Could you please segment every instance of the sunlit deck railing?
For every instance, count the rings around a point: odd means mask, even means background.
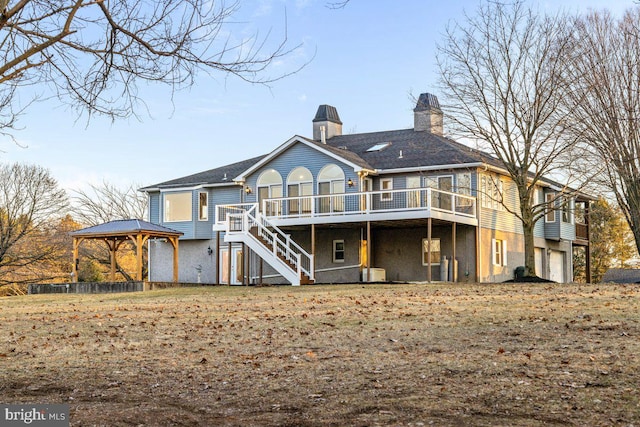
[[[261,211],[263,215],[273,220],[285,219],[308,218],[356,215],[377,214],[396,212],[429,211],[424,215],[428,216],[435,212],[470,218],[476,218],[476,201],[475,197],[428,188],[390,190],[356,193],[348,193],[266,199],[262,201]],[[227,215],[248,209],[253,204],[238,204],[236,205],[218,205],[216,211],[216,223],[220,224],[226,221]]]

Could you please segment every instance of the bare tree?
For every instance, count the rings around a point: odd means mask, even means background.
[[[91,185],[91,191],[76,190],[73,197],[74,215],[78,221],[87,226],[92,226],[115,220],[134,219],[143,219],[147,216],[148,202],[146,195],[136,190],[141,186],[130,185],[122,189],[105,181],[101,185]],[[86,242],[82,247],[84,258],[94,261],[110,269],[110,254],[108,246],[93,244],[97,242]],[[127,280],[134,280],[134,277],[130,275],[122,265],[126,262],[126,258],[134,255],[133,247],[126,251],[121,249],[116,260],[116,270]],[[146,263],[143,263],[143,277],[147,274]],[[147,255],[146,247],[143,247],[143,258],[146,259]]]
[[[584,144],[580,148],[583,153],[595,153],[598,164],[605,167],[604,182],[615,197],[634,235],[636,246],[640,251],[640,7],[626,12],[622,18],[616,19],[608,12],[592,12],[578,20],[576,27],[576,48],[569,78],[572,86],[566,97],[565,113],[576,125],[574,130]]]
[[[524,5],[523,1],[517,0],[512,3],[489,2],[481,4],[475,16],[467,16],[464,24],[456,24],[448,28],[443,41],[438,45],[437,62],[439,67],[441,88],[445,99],[445,109],[454,134],[477,143],[480,147],[495,155],[515,184],[518,202],[516,209],[510,209],[508,203],[503,206],[520,220],[524,234],[525,258],[525,276],[535,276],[534,226],[549,207],[543,201],[535,199],[535,188],[542,183],[544,178],[557,172],[561,161],[574,143],[566,134],[567,123],[556,110],[566,88],[561,77],[565,66],[565,59],[573,48],[570,36],[569,19],[562,15],[543,17]],[[502,193],[497,195],[499,201],[504,202]]]
[[[67,196],[45,168],[37,166],[14,164],[12,165],[0,165],[0,282],[16,282],[16,272],[23,271],[36,264],[50,261],[59,248],[46,239],[46,235],[54,235],[56,228],[67,209]]]
[[[90,185],[91,190],[74,190],[73,203],[74,201],[74,216],[78,221],[86,226],[92,226],[107,222],[114,220],[129,219],[143,219],[147,216],[148,202],[147,195],[136,190],[141,186],[131,185],[124,188],[119,188],[113,184],[104,181],[101,185]]]
[[[82,112],[107,115],[113,118],[134,115],[139,102],[137,82],[162,82],[175,89],[193,84],[197,70],[233,75],[252,83],[269,83],[288,74],[268,75],[269,65],[297,48],[289,46],[285,33],[282,40],[271,45],[270,35],[234,38],[229,27],[231,18],[239,11],[239,1],[227,3],[207,0],[137,0],[127,1],[105,0],[0,0],[0,130],[6,132],[13,127],[21,108],[16,95],[18,89],[33,85],[48,84],[59,98]]]

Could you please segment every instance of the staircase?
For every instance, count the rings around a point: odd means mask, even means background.
[[[309,254],[286,234],[258,212],[256,203],[248,209],[241,209],[236,212],[227,214],[224,241],[229,242],[241,242],[250,247],[253,251],[270,265],[288,281],[294,286],[314,283],[314,262],[313,255]]]

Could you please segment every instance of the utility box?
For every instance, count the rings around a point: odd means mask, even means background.
[[[370,268],[369,278],[368,282],[386,282],[386,273],[385,269],[381,268]],[[367,282],[367,268],[362,269],[362,281]]]

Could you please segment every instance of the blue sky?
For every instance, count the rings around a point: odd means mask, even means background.
[[[250,84],[232,76],[199,74],[193,88],[173,94],[164,86],[141,87],[149,112],[141,111],[141,121],[134,118],[113,123],[105,119],[79,120],[73,111],[54,100],[39,103],[30,107],[20,121],[21,130],[14,133],[19,146],[5,138],[0,141],[0,161],[36,164],[48,168],[64,189],[78,189],[105,181],[120,186],[153,184],[213,168],[268,152],[294,135],[312,136],[312,120],[319,104],[330,104],[337,108],[346,133],[410,128],[413,124],[413,95],[428,91],[436,94],[435,48],[449,22],[463,20],[465,11],[472,14],[479,4],[477,0],[440,2],[424,0],[352,0],[344,9],[330,10],[325,0],[243,0],[240,12],[229,29],[235,37],[243,37],[256,31],[263,36],[270,30],[273,43],[281,40],[286,18],[288,39],[291,45],[302,44],[299,49],[273,66],[273,74],[286,73],[309,61],[304,70],[268,86]],[[537,2],[531,1],[542,10],[556,11],[560,7],[572,12],[606,8],[617,14],[636,4],[631,0],[576,0]]]

